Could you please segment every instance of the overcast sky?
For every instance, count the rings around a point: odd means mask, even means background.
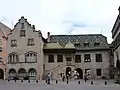
[[[22,16],[24,16],[30,23],[35,25],[37,30],[41,30],[41,33],[42,31],[44,38],[45,36],[46,38],[48,30],[51,34],[102,34],[108,37],[108,41],[109,43],[112,41],[111,36],[111,31],[118,14],[118,8],[120,5],[120,0],[0,0],[0,21],[2,22],[11,28],[13,28],[16,23],[17,23],[19,18]]]

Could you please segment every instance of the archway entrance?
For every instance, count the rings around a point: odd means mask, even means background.
[[[1,68],[0,71],[0,79],[4,79],[4,72]]]
[[[29,68],[28,75],[29,73],[29,78],[32,79],[36,79],[36,77],[37,73],[35,69],[31,68],[30,70]]]
[[[24,78],[26,75],[26,70],[23,68],[22,68],[18,70],[18,75],[20,79],[24,79]]]
[[[66,76],[69,75],[67,76],[71,76],[71,69],[72,68],[68,67],[66,69]]]
[[[78,68],[77,68],[74,70],[78,72],[77,73],[79,79],[83,79],[83,73],[82,69]]]

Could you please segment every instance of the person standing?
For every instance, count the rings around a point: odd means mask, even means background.
[[[49,72],[47,76],[48,80],[47,78],[47,84],[50,84],[50,80],[51,76]]]
[[[63,83],[65,80],[65,76],[63,72],[62,79]]]

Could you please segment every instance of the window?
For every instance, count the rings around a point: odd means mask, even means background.
[[[85,69],[85,74],[89,76],[90,76],[90,69]]]
[[[25,30],[21,30],[20,33],[20,37],[22,37],[27,36],[25,34]]]
[[[24,23],[21,23],[21,29],[24,29]]]
[[[85,54],[84,57],[84,62],[91,62],[90,58],[90,54]]]
[[[77,63],[81,62],[81,55],[75,55],[75,62]]]
[[[0,57],[0,61],[3,61],[3,59],[4,58]]]
[[[72,58],[70,57],[66,57],[66,61],[72,61]]]
[[[94,45],[95,47],[100,46],[100,43],[94,43]]]
[[[37,73],[35,69],[30,69],[28,73],[30,77],[36,77]]]
[[[89,47],[89,43],[87,41],[85,44],[84,42],[84,47]]]
[[[11,47],[16,47],[17,45],[17,41],[15,40],[11,40]]]
[[[17,53],[12,53],[8,55],[8,63],[15,63],[19,62],[19,58]]]
[[[63,62],[63,55],[57,55],[57,62]]]
[[[0,45],[2,45],[2,39],[0,39]]]
[[[74,44],[75,47],[78,48],[80,47],[80,44]]]
[[[0,47],[0,52],[2,52],[2,47]]]
[[[37,62],[37,53],[33,52],[29,52],[25,54],[25,61],[28,63],[32,63],[30,62],[35,63]]]
[[[96,72],[97,76],[101,76],[101,69],[96,69]]]
[[[50,63],[54,63],[54,55],[49,55],[48,58],[48,62]]]
[[[28,45],[34,45],[34,39],[32,38],[30,39],[28,39]]]
[[[102,54],[96,54],[96,62],[102,62]]]

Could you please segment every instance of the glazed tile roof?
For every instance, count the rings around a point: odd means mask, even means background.
[[[84,48],[84,43],[87,43],[85,42],[89,43],[89,48],[93,48],[94,47],[94,43],[100,43],[100,46],[98,46],[103,48],[104,47],[108,47],[107,38],[101,34],[86,34],[84,35],[51,35],[50,38],[50,43],[53,43],[58,42],[60,45],[65,46],[66,46],[67,43],[70,42],[73,44],[80,44],[80,48]]]

